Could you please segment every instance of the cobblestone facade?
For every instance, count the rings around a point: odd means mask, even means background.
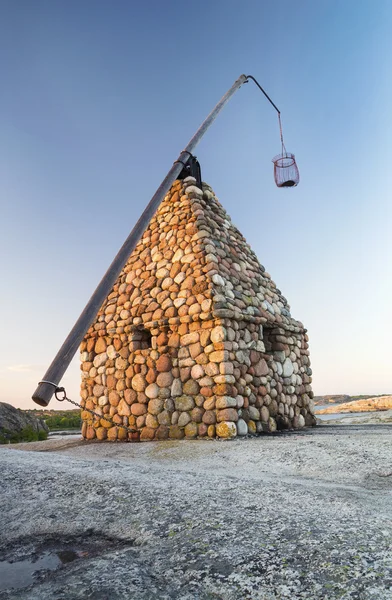
[[[198,188],[194,179],[189,177],[183,181],[176,181],[147,228],[81,345],[82,405],[101,414],[100,420],[84,409],[82,433],[86,439],[115,440],[152,440],[206,437],[231,437],[314,425],[308,338],[303,325],[291,317],[288,304],[241,234],[234,226],[208,185]],[[128,433],[122,425],[134,428],[136,433]],[[106,414],[115,422],[115,426],[105,419]]]

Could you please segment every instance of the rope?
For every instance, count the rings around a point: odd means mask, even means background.
[[[278,112],[278,120],[279,124],[280,136],[282,148],[282,157],[287,154],[286,148],[284,143],[283,136],[282,128],[281,117],[280,112]]]

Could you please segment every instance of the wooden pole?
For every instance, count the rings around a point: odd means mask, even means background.
[[[171,168],[116,256],[69,334],[49,367],[34,393],[32,399],[41,406],[47,406],[61,379],[68,367],[87,331],[97,314],[105,299],[111,290],[131,254],[163,199],[180,173],[189,156],[224,106],[241,85],[247,81],[247,76],[241,75],[238,79],[218,103],[202,124]]]

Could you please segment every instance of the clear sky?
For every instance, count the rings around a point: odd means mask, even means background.
[[[195,151],[202,165],[202,173],[292,306],[292,314],[309,328],[315,393],[392,393],[391,342],[392,274],[391,132],[392,87],[392,3],[388,0],[201,0],[187,3],[176,0],[0,0],[0,103],[1,301],[3,322],[0,349],[0,400],[25,408],[36,408],[30,396],[126,236],[181,150],[207,114],[242,72],[257,77],[281,110],[287,150],[295,152],[302,177],[298,188],[283,191],[274,187],[271,158],[280,151],[276,113],[253,84],[242,86]],[[79,370],[75,359],[63,381],[71,397],[78,398]]]

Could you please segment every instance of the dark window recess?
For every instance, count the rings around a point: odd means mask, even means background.
[[[152,336],[149,330],[145,329],[144,329],[140,331],[141,335],[140,344],[141,349],[148,349],[152,347]]]
[[[271,354],[273,353],[273,349],[272,347],[274,339],[274,335],[272,333],[272,328],[271,328],[267,326],[263,326],[263,341],[265,346],[265,350],[267,354]]]
[[[149,330],[145,329],[141,329],[133,332],[131,339],[131,344],[130,349],[135,350],[139,350],[148,349],[152,347],[152,336]]]

